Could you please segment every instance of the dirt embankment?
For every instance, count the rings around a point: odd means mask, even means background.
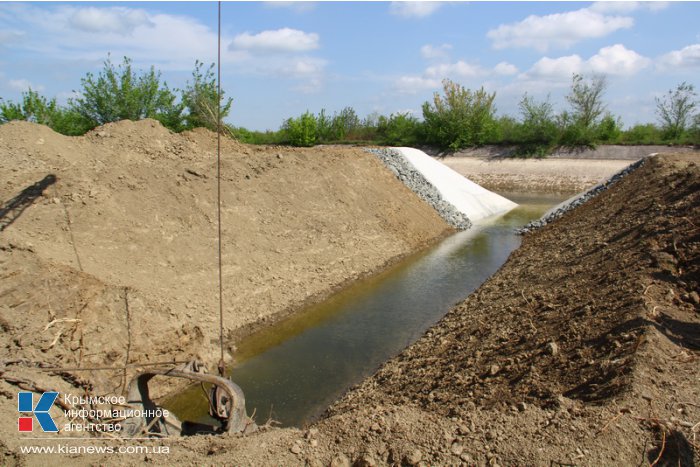
[[[330,408],[326,417],[308,429],[271,429],[246,437],[204,437],[146,442],[170,446],[170,455],[73,457],[77,464],[156,464],[327,465],[638,465],[691,465],[698,460],[699,431],[700,287],[700,172],[697,155],[653,158],[604,193],[527,237],[503,268],[420,339]],[[75,232],[76,244],[89,249],[80,256],[86,273],[76,271],[69,230],[62,233],[65,242],[54,247],[65,256],[45,258],[50,244],[30,223],[39,223],[71,196],[67,189],[56,204],[49,195],[2,232],[3,315],[12,318],[3,323],[2,352],[33,361],[76,358],[76,335],[110,336],[102,323],[79,313],[114,310],[113,330],[129,335],[123,324],[124,287],[93,269],[97,258],[119,259],[116,241],[97,248],[104,240]],[[343,247],[328,248],[329,254],[363,254],[391,231],[395,242],[402,238],[401,227],[413,233],[415,245],[439,234],[444,226],[416,206],[395,205],[396,218],[367,221],[365,228],[375,228],[369,239],[350,245],[361,227],[335,219],[313,238],[314,227],[329,207],[319,193],[345,192],[344,202],[360,203],[362,208],[393,212],[391,198],[376,206],[371,185],[353,186],[362,167],[376,168],[378,163],[348,149],[356,166],[346,170],[343,150],[301,151],[263,158],[254,148],[226,149],[243,154],[237,170],[230,170],[225,183],[245,191],[246,176],[261,178],[240,199],[227,192],[235,200],[272,198],[268,208],[281,215],[291,190],[308,212],[283,216],[289,224],[305,223],[283,239],[298,248],[278,255],[290,279],[298,277],[297,263],[318,253],[307,245],[347,231]],[[148,207],[149,188],[179,181],[168,193],[184,205],[174,207],[168,218],[214,202],[194,186],[211,184],[211,158],[167,156],[177,149],[168,146],[154,158],[172,158],[170,175],[151,168],[152,184],[134,169],[123,175],[143,192],[132,201]],[[128,299],[157,316],[160,309],[174,312],[162,320],[184,340],[198,336],[196,329],[179,329],[178,319],[187,307],[170,301],[144,273],[129,285]],[[269,217],[251,207],[247,218],[235,217],[241,210],[225,210],[226,228],[232,237],[234,221],[246,220],[260,230],[268,248],[279,248],[280,238],[265,230]],[[1,382],[0,416],[6,444],[16,428],[15,386]],[[150,248],[169,251],[173,257],[157,253],[164,266],[186,260],[185,275],[198,271],[160,235]],[[33,371],[37,386],[74,387],[84,383],[69,373],[60,378]],[[104,219],[90,209],[91,198],[79,194],[68,208],[69,213],[84,211],[98,232]],[[6,167],[23,169],[22,187],[42,178],[51,164],[29,172],[33,158],[27,157]],[[55,463],[57,456],[22,456],[0,445],[4,462]],[[118,177],[93,168],[86,176],[93,186],[120,186]],[[243,281],[251,275],[229,267],[225,273],[255,301],[255,284]],[[183,236],[210,222],[193,214],[178,231]],[[211,151],[211,136],[194,134],[182,143]],[[80,143],[107,151],[109,136],[91,135]],[[191,287],[180,298],[185,303],[215,302],[215,295],[190,299]],[[298,160],[294,179],[284,182],[282,164],[289,164]],[[213,260],[213,226],[206,245],[195,251]],[[135,225],[124,231],[138,236],[134,249],[150,238]],[[309,185],[309,171],[320,164],[330,171],[317,170],[316,189]],[[244,259],[228,251],[228,262],[249,260],[257,252],[246,249]],[[137,251],[121,262],[146,268]],[[375,169],[384,184],[396,182],[388,172]],[[75,327],[68,321],[46,324],[59,317],[83,319]],[[305,287],[322,273],[310,267]],[[113,207],[114,222],[129,219]],[[70,165],[79,174],[86,169],[83,162]],[[197,309],[190,325],[208,313]],[[3,369],[5,375],[24,367],[13,365]],[[421,231],[419,226],[439,225],[431,232]],[[130,154],[122,146],[108,154]],[[154,206],[167,193],[156,192]],[[64,222],[58,209],[53,223]],[[333,186],[331,176],[346,179]],[[26,235],[4,239],[12,231]],[[211,327],[195,324],[203,334]],[[231,297],[227,310],[238,306]],[[3,137],[0,149],[9,146]],[[309,189],[315,196],[302,196]]]
[[[246,438],[199,438],[174,442],[171,461],[193,464],[234,462],[255,465],[596,465],[692,465],[698,461],[700,324],[700,236],[700,170],[697,156],[654,158],[598,197],[529,236],[498,273],[411,346],[330,408],[325,418],[306,430],[271,430]]]
[[[700,391],[700,298],[700,172],[698,155],[653,158],[601,195],[527,238],[501,270],[425,335],[333,407],[321,426],[333,432],[344,426],[344,447],[382,461],[399,462],[421,457],[429,464],[484,463],[507,465],[637,465],[640,461],[665,465],[693,465],[699,453]]]
[[[0,237],[0,356],[4,372],[43,382],[41,386],[62,389],[73,376],[52,379],[28,367],[39,365],[81,367],[187,359],[195,354],[212,363],[218,351],[218,311],[215,134],[200,130],[180,135],[171,133],[153,120],[109,124],[81,137],[64,137],[40,125],[19,122],[0,125],[0,198],[3,202]],[[222,191],[224,326],[230,336],[255,323],[268,322],[288,312],[433,241],[451,230],[439,216],[391,175],[373,155],[354,148],[295,149],[276,147],[253,147],[222,140]],[[121,372],[75,373],[95,390],[120,393],[124,381]],[[1,424],[5,433],[16,433],[16,388],[3,383]]]

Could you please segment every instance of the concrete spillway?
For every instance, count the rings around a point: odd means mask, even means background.
[[[403,155],[425,179],[435,187],[446,201],[453,205],[457,210],[463,213],[473,222],[478,222],[486,218],[505,213],[515,208],[517,204],[499,195],[484,188],[461,175],[428,155],[422,151],[414,148],[400,147],[394,149]]]

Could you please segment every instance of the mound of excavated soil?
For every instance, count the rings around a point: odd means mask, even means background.
[[[655,157],[598,196],[524,238],[523,244],[494,276],[416,342],[330,408],[325,417],[308,429],[268,429],[247,437],[204,437],[144,442],[170,446],[170,455],[70,457],[71,464],[119,464],[123,463],[281,465],[693,465],[699,460],[700,382],[700,172],[697,155]],[[158,290],[183,288],[179,300],[196,306],[209,298],[177,278],[181,275],[206,282],[213,269],[195,262],[213,249],[213,227],[199,235],[201,244],[188,257],[195,231],[206,230],[211,206],[211,154],[203,158],[198,151],[211,151],[211,135],[199,132],[172,140],[183,146],[181,156],[161,155],[176,146],[144,139],[153,157],[132,157],[126,140],[109,148],[120,126],[80,139],[58,139],[93,151],[78,162],[51,162],[27,130],[23,159],[0,158],[1,169],[13,177],[2,189],[3,200],[57,169],[59,194],[41,198],[2,232],[0,307],[14,318],[2,323],[2,352],[33,362],[64,354],[80,360],[76,338],[83,333],[111,336],[103,323],[82,314],[82,309],[119,316],[126,296],[135,309],[173,313],[162,320],[180,339],[198,341],[211,329],[198,323],[215,306],[191,309],[188,321],[181,318],[188,308]],[[375,241],[390,249],[390,240],[419,243],[441,233],[443,227],[427,232],[418,227],[441,222],[421,205],[398,205],[384,190],[402,192],[392,175],[355,151],[324,148],[323,152],[249,148],[227,142],[226,151],[239,156],[226,164],[225,233],[245,256],[226,253],[227,279],[247,292],[246,301],[256,301],[256,289],[277,277],[274,287],[295,291],[293,278],[306,278],[302,288],[335,267],[377,264],[368,258],[389,257],[395,250],[372,249]],[[22,456],[15,447],[16,383],[0,382],[1,454],[5,463],[56,463],[57,456]],[[88,387],[91,383],[67,373],[58,378],[7,361],[1,376],[32,376],[37,387]],[[73,233],[85,272],[77,271],[68,231],[62,206],[71,214]],[[116,161],[124,165],[123,179],[108,169]],[[228,297],[227,310],[244,309],[233,297]],[[152,334],[135,325],[118,332]],[[332,207],[345,217],[323,220]],[[0,128],[0,150],[5,151],[9,141]],[[92,198],[87,187],[103,187]],[[142,263],[153,254],[161,263]],[[380,212],[396,214],[372,221]],[[82,320],[51,323],[61,317]],[[21,322],[21,316],[30,316],[33,323]],[[324,249],[324,238],[336,239]],[[387,189],[377,189],[377,176]],[[148,267],[156,280],[140,269]],[[228,315],[227,327],[237,322]]]
[[[197,355],[211,362],[218,351],[218,301],[216,197],[216,136],[204,129],[175,135],[153,120],[108,124],[80,137],[66,137],[38,125],[19,121],[0,126],[0,201],[0,326],[0,368],[3,373],[43,382],[43,387],[62,386],[62,378],[48,380],[31,366],[94,366],[182,359]],[[277,147],[252,147],[222,139],[222,191],[224,326],[229,337],[281,316],[436,240],[451,230],[436,213],[399,182],[374,156],[353,148],[294,149]],[[0,398],[2,433],[16,433],[16,387],[2,383],[4,398]],[[121,372],[78,373],[98,391],[120,393],[124,383]]]
[[[428,463],[495,462],[502,464],[550,464],[635,465],[642,460],[652,462],[661,454],[662,465],[691,465],[696,454],[700,415],[700,301],[697,294],[700,283],[700,159],[694,155],[649,159],[643,166],[602,194],[527,238],[499,272],[410,347],[330,409],[333,416],[322,424],[330,429],[341,420],[352,423],[368,437],[366,444],[353,435],[356,444],[391,462],[410,455],[407,441],[419,444]],[[398,437],[393,431],[391,416],[367,407],[412,409],[411,422]],[[368,416],[387,420],[380,430],[367,429]],[[440,434],[426,441],[426,430]],[[434,424],[425,421],[437,415],[439,422]]]

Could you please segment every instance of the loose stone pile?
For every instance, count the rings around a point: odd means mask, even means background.
[[[439,191],[418,171],[413,166],[401,153],[395,150],[387,148],[377,149],[372,148],[366,150],[379,158],[396,176],[400,180],[410,189],[425,201],[429,203],[449,225],[459,230],[465,230],[471,227],[472,223],[465,214],[459,211],[450,203],[444,200]]]

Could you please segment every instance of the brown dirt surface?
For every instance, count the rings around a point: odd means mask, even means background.
[[[215,365],[219,350],[216,197],[216,136],[205,129],[175,135],[153,120],[108,124],[80,137],[64,137],[43,126],[19,121],[0,125],[0,198],[2,205],[0,220],[0,363],[2,374],[42,382],[42,388],[61,387],[70,374],[59,377],[37,372],[35,366],[92,367],[188,359],[197,356]],[[323,298],[346,283],[376,271],[452,231],[432,209],[392,176],[376,158],[360,149],[341,147],[306,149],[249,146],[222,139],[222,192],[224,328],[230,338],[276,320],[310,302]],[[121,372],[76,372],[94,392],[121,393],[124,381]],[[17,433],[15,397],[0,399],[0,433]],[[17,387],[2,383],[3,394],[11,394]]]
[[[700,158],[699,154],[651,157],[641,167],[593,199],[525,238],[522,245],[495,275],[424,334],[424,336],[335,403],[321,420],[306,429],[267,429],[250,436],[206,436],[145,442],[170,446],[170,455],[61,457],[74,464],[285,465],[684,465],[700,462],[700,296]],[[36,363],[42,355],[81,354],[69,347],[80,328],[104,335],[103,322],[83,318],[81,309],[124,311],[124,282],[88,270],[101,249],[85,253],[85,273],[76,270],[69,241],[65,241],[63,261],[49,255],[40,233],[27,226],[46,217],[52,198],[46,197],[3,232],[1,305],[5,317],[1,342],[4,354]],[[15,384],[1,383],[0,420],[3,431],[2,457],[10,464],[55,464],[57,456],[18,455],[11,433],[16,419]],[[361,167],[343,173],[341,150],[323,148],[324,160],[299,165],[294,183],[285,184],[284,193],[308,179],[311,166],[321,179],[339,171],[344,180],[323,192],[345,191]],[[80,380],[70,373],[48,376],[21,365],[4,366],[2,375],[32,377],[36,387],[92,387],[92,374]],[[153,308],[153,315],[166,306],[165,295],[143,274],[128,288],[128,299],[143,311]],[[182,338],[204,343],[194,328],[182,328],[180,308],[167,301],[174,315],[161,320]],[[226,178],[237,190],[246,186],[244,174],[261,177],[278,167],[255,172],[253,162]],[[179,165],[178,175],[187,168],[201,175],[211,173],[211,159]],[[189,154],[189,144],[212,144],[211,136],[201,132],[188,135],[182,154]],[[3,196],[43,178],[47,167],[39,167]],[[281,161],[298,158],[312,158],[313,151],[284,151]],[[158,133],[142,140],[155,151],[173,151],[175,146],[153,144]],[[111,137],[95,133],[80,141],[88,147]],[[63,321],[45,329],[53,316],[83,319],[80,323]],[[364,255],[366,244],[359,243],[338,249]],[[204,178],[185,178],[171,196]],[[149,184],[133,175],[137,187],[161,185],[173,175]],[[289,242],[307,238],[307,229],[289,233]],[[372,205],[358,192],[344,201]],[[199,205],[182,195],[183,213]],[[243,147],[236,151],[268,154],[273,150]],[[61,289],[49,308],[45,303],[52,288]],[[316,239],[324,238],[338,226],[329,223]],[[265,225],[254,213],[247,219],[264,231]],[[172,257],[154,253],[178,266],[181,259],[172,251]],[[138,253],[126,257],[138,274]],[[163,239],[151,245],[153,251],[169,248]],[[428,217],[417,217],[416,225],[435,223]],[[264,197],[257,185],[245,195]],[[15,228],[26,236],[4,237]],[[103,173],[94,168],[89,176],[99,180]],[[0,126],[0,150],[7,144]],[[397,211],[395,223],[405,219],[406,213]],[[438,229],[425,235],[426,241],[442,232]],[[393,177],[376,168],[389,184]],[[191,235],[189,226],[178,231],[183,236]],[[288,284],[296,271],[275,286]],[[77,200],[68,211],[80,213]],[[35,323],[16,322],[29,315]],[[351,151],[354,163],[363,158]],[[209,328],[195,325],[206,336]],[[289,265],[305,256],[300,252]],[[137,200],[148,199],[147,190]],[[112,128],[100,129],[111,136]],[[62,211],[54,213],[57,224]]]
[[[428,463],[497,463],[503,465],[636,465],[640,462],[662,465],[691,465],[698,460],[698,430],[700,419],[700,303],[697,295],[700,285],[700,157],[694,155],[655,157],[603,194],[528,237],[500,271],[416,342],[334,406],[323,426],[332,427],[337,416],[342,420],[365,420],[379,412],[368,407],[398,407],[415,410],[414,422],[403,442],[377,435],[378,441],[397,447],[390,460],[402,459],[411,443],[424,446]],[[442,428],[448,432],[425,445],[426,432]],[[440,416],[440,424],[428,423],[429,417]]]

